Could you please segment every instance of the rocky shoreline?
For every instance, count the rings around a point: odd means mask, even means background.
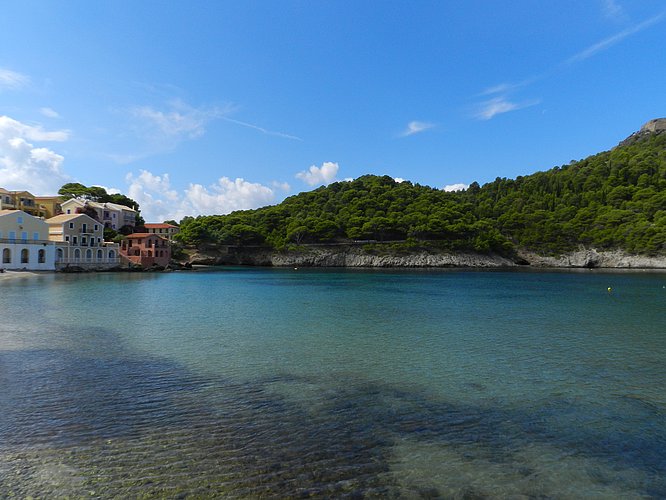
[[[524,267],[547,268],[601,268],[624,269],[666,269],[666,257],[653,257],[637,255],[631,255],[621,251],[598,251],[594,249],[584,249],[558,256],[545,256],[526,251],[520,252],[512,257],[471,252],[448,252],[419,249],[409,253],[393,254],[389,252],[369,252],[358,246],[324,246],[319,245],[301,247],[297,250],[283,251],[257,247],[249,248],[212,248],[190,251],[185,262],[190,265],[241,265],[271,267],[339,267],[362,268],[443,268],[451,267],[470,268],[501,268]]]

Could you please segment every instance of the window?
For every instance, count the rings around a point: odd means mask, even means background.
[[[100,248],[97,252],[97,257],[98,261],[101,261],[103,257],[103,253],[101,249]]]
[[[63,250],[60,248],[59,247],[56,251],[56,261],[61,261],[63,258]]]
[[[33,240],[38,240],[40,239],[39,234],[38,232],[34,232],[33,235]]]
[[[38,252],[38,263],[42,264],[45,263],[45,250],[41,249]]]
[[[74,228],[74,223],[72,222],[69,223],[69,228],[72,229]]]
[[[65,236],[65,241],[68,242],[70,241],[70,237],[69,236]]]
[[[76,260],[80,259],[80,251],[77,247],[77,249],[75,249],[74,253],[74,257]]]
[[[88,224],[84,223],[82,225],[82,231],[83,233],[87,233],[88,232],[87,229],[87,225]]]
[[[113,259],[115,258],[115,254],[114,250],[110,250],[108,254],[109,259]]]
[[[16,232],[14,231],[10,231],[9,234],[9,239],[11,240],[15,240],[16,238]]]
[[[67,209],[66,212],[66,214],[71,214],[71,209]]]
[[[78,241],[77,243],[77,236],[73,236],[73,244],[76,245],[77,245]]]
[[[19,224],[23,224],[23,218],[22,216],[18,216],[17,219],[17,223]]]
[[[2,262],[6,264],[12,263],[11,262],[11,253],[10,249],[6,248],[3,251],[3,255]]]
[[[22,232],[21,233],[21,239],[23,240],[27,240],[28,238],[28,233],[24,231]]]
[[[22,249],[21,252],[21,262],[22,264],[26,264],[29,263],[29,253],[28,249]]]
[[[92,257],[92,251],[91,249],[87,249],[86,254],[86,259],[87,261],[91,261]]]

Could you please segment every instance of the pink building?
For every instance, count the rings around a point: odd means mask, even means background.
[[[120,255],[134,264],[138,264],[144,267],[149,267],[156,265],[164,267],[169,264],[171,257],[171,247],[170,243],[167,239],[155,234],[145,233],[134,233],[129,235],[121,242],[120,251]]]

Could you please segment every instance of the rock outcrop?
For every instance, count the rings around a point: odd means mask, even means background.
[[[649,121],[641,127],[639,132],[648,133],[658,133],[666,131],[666,118],[660,118],[654,119]]]
[[[266,248],[231,248],[227,252],[212,249],[190,253],[187,263],[197,265],[239,265],[285,267],[323,267],[378,268],[440,268],[451,267],[474,268],[546,267],[559,268],[583,268],[666,269],[666,257],[652,257],[627,254],[621,251],[598,251],[594,249],[583,249],[558,256],[545,256],[527,251],[521,252],[513,258],[492,254],[483,254],[471,252],[452,253],[421,249],[407,254],[399,254],[367,252],[361,247],[351,245],[321,246],[317,245],[290,251],[277,251]]]
[[[625,146],[631,144],[636,141],[648,135],[666,133],[666,118],[659,118],[648,121],[640,128],[640,130],[632,134],[628,137],[619,143],[619,146]]]
[[[576,268],[593,268],[636,269],[666,269],[666,257],[654,257],[628,254],[619,250],[607,251],[598,251],[594,249],[582,249],[558,256],[544,256],[528,252],[521,253],[521,256],[533,267]]]

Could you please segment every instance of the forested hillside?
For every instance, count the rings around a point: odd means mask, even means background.
[[[551,254],[563,253],[583,245],[600,249],[621,249],[631,253],[655,255],[666,255],[666,132],[634,135],[614,149],[564,166],[514,179],[499,178],[483,186],[473,183],[466,191],[452,193],[408,182],[399,183],[387,176],[366,175],[350,182],[339,182],[288,198],[278,205],[221,216],[188,217],[181,221],[180,240],[186,244],[263,245],[279,248],[310,243],[363,241],[382,242],[404,242],[405,246],[427,244],[450,250],[471,250],[509,254],[520,248]]]

